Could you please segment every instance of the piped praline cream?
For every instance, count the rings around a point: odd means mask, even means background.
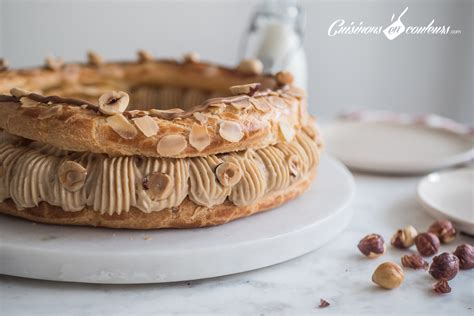
[[[102,214],[119,214],[129,211],[132,207],[148,213],[179,206],[186,198],[203,207],[211,207],[222,203],[228,199],[233,205],[244,206],[254,203],[269,193],[284,189],[302,177],[319,162],[319,149],[316,141],[302,131],[289,143],[284,143],[256,150],[250,149],[246,151],[202,157],[177,159],[130,156],[111,157],[101,154],[64,151],[49,145],[16,137],[3,132],[0,147],[0,200],[12,199],[18,208],[27,208],[36,206],[43,201],[55,206],[59,206],[65,211],[75,212],[89,207]],[[73,192],[65,187],[57,173],[64,161],[75,161],[86,169],[86,177],[81,188]],[[158,199],[144,183],[144,179],[155,173],[165,175],[172,187],[171,193]],[[216,168],[225,162],[237,168],[241,175],[238,182],[230,186],[222,184],[216,175]]]

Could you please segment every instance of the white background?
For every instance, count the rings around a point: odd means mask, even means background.
[[[465,122],[474,123],[473,84],[473,0],[393,1],[307,1],[300,1],[307,13],[306,44],[309,66],[309,79],[311,112],[326,118],[348,108],[374,108],[416,113],[434,112]],[[231,65],[237,63],[238,42],[258,1],[241,0],[225,1],[130,1],[99,0],[95,1],[23,0],[0,0],[0,54],[7,58],[13,67],[40,64],[48,53],[61,56],[68,60],[84,60],[87,49],[94,49],[108,59],[134,59],[137,48],[148,49],[158,56],[179,57],[185,52],[196,49],[204,59]],[[429,35],[417,36],[403,35],[390,42],[383,36],[346,36],[331,38],[327,35],[328,26],[336,19],[342,18],[349,22],[363,21],[366,25],[389,25],[393,12],[397,17],[407,5],[409,9],[403,18],[405,25],[427,25],[434,17],[436,25],[451,25],[452,29],[461,29],[462,35],[440,36]]]

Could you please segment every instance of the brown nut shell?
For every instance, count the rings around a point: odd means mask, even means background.
[[[433,285],[433,291],[438,294],[446,294],[451,292],[451,288],[449,285],[447,280],[443,279],[442,279],[438,281]]]
[[[429,266],[428,262],[425,261],[420,255],[416,254],[411,254],[413,255],[404,255],[401,259],[402,266],[405,267],[415,269],[421,269],[428,270]]]
[[[405,228],[397,230],[397,232],[392,236],[391,241],[392,246],[393,246],[400,249],[405,249],[410,247],[414,245],[415,241],[415,238],[418,234],[416,230],[413,226],[409,225],[405,227]]]
[[[454,255],[446,252],[434,257],[429,269],[429,272],[432,277],[439,280],[441,279],[450,280],[454,278],[457,274],[459,270],[459,259]]]
[[[372,281],[376,284],[386,289],[393,289],[399,287],[403,283],[404,279],[404,273],[402,268],[395,263],[391,262],[385,262],[378,266],[374,272],[372,276]]]
[[[451,242],[455,239],[457,232],[451,221],[447,220],[439,220],[435,222],[428,228],[428,232],[430,232],[434,234],[439,238],[440,242],[445,244]]]
[[[361,253],[370,258],[375,258],[380,256],[384,254],[386,250],[386,246],[384,240],[382,236],[378,234],[370,234],[366,236],[359,242],[358,247],[361,252]]]
[[[471,245],[466,243],[458,246],[455,251],[454,254],[459,259],[459,263],[460,269],[464,270],[473,269],[474,267],[474,247]]]
[[[440,247],[440,243],[438,238],[435,234],[427,232],[419,234],[418,234],[415,239],[415,244],[417,249],[420,254],[421,255],[427,257],[427,256],[431,256],[437,253]]]

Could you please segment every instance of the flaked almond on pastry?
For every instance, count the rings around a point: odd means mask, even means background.
[[[107,61],[97,53],[89,52],[87,64],[69,64],[58,58],[47,58],[44,66],[35,69],[13,70],[4,67],[0,73],[0,127],[2,135],[0,143],[0,212],[38,222],[69,225],[83,225],[133,229],[188,228],[218,225],[276,207],[303,193],[314,179],[319,162],[322,141],[307,110],[305,92],[293,85],[293,75],[286,71],[264,75],[262,63],[253,59],[244,60],[233,69],[203,62],[194,51],[178,61],[160,60],[147,51],[139,51],[137,61],[116,63]]]

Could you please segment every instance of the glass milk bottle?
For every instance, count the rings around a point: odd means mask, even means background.
[[[300,6],[298,6],[296,0],[265,0],[258,8],[253,16],[246,34],[242,40],[241,51],[241,58],[256,58],[263,62],[264,72],[276,72],[282,70],[287,70],[293,73],[296,85],[305,89],[307,88],[307,66],[306,57],[303,46],[304,24],[304,12]]]

